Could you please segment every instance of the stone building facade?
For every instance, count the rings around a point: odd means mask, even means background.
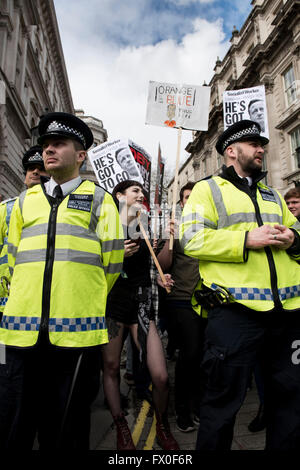
[[[63,53],[53,0],[0,0],[0,195],[5,198],[17,195],[24,189],[23,180],[24,178],[21,163],[22,154],[35,142],[36,136],[34,130],[42,113],[53,111],[63,111],[73,113],[74,108]]]
[[[181,167],[179,173],[177,193],[188,180],[196,181],[206,176],[218,174],[223,163],[223,158],[216,152],[215,145],[218,136],[223,130],[223,108],[222,97],[225,90],[248,88],[264,84],[266,93],[270,142],[266,148],[265,157],[265,167],[268,171],[267,184],[277,189],[283,194],[296,184],[300,184],[300,20],[300,0],[252,0],[252,10],[239,32],[235,27],[230,41],[231,45],[222,61],[217,59],[214,70],[214,74],[209,84],[211,91],[208,132],[195,131],[193,141],[189,143],[186,149],[191,155]],[[174,178],[168,186],[168,201],[172,201]]]

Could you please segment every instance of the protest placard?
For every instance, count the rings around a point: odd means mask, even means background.
[[[89,158],[93,169],[99,183],[105,190],[111,193],[116,185],[122,181],[132,179],[143,184],[144,180],[130,148],[128,139],[117,139],[110,142],[105,142],[96,147],[92,148],[88,153]]]
[[[150,81],[149,85],[146,118],[146,124],[194,130],[208,130],[208,117],[210,97],[210,87],[206,86],[197,86],[182,84],[174,84]]]
[[[261,134],[265,137],[269,138],[269,134],[267,112],[265,93],[265,89],[264,85],[260,85],[260,86],[244,89],[225,91],[223,94],[223,106],[224,128],[225,130],[231,125],[240,120],[249,119],[259,123],[261,128]]]
[[[159,143],[158,154],[157,166],[156,183],[155,189],[154,204],[159,207],[161,205],[162,195],[163,183],[164,171],[165,163],[161,153],[161,148]]]
[[[164,171],[165,163],[161,153],[160,143],[158,149],[158,154],[156,174],[156,179],[154,199],[154,209],[152,217],[154,217],[154,239],[159,238],[159,219],[161,215],[161,209],[160,209],[162,198],[163,185]]]
[[[131,140],[129,138],[128,144],[138,167],[143,180],[142,182],[144,187],[144,191],[147,201],[150,202],[150,197],[151,175],[151,157],[146,151],[146,150]]]

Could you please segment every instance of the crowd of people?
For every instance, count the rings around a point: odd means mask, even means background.
[[[145,240],[149,221],[143,210],[144,196],[143,185],[132,179],[117,184],[111,195],[94,183],[80,179],[80,169],[94,140],[89,127],[77,117],[66,113],[48,113],[40,119],[38,144],[25,153],[23,160],[26,190],[17,197],[0,204],[0,307],[0,345],[5,348],[5,361],[0,362],[0,448],[31,450],[36,440],[40,449],[89,449],[90,407],[99,389],[102,370],[104,394],[115,425],[117,450],[136,450],[120,396],[120,362],[125,340],[137,359],[131,364],[135,385],[142,376],[152,384],[150,400],[155,413],[157,442],[165,451],[180,450],[168,423],[169,384],[165,353],[158,326],[163,323],[168,335],[167,355],[178,351],[175,372],[175,407],[177,428],[183,433],[198,429],[196,450],[230,450],[236,414],[242,405],[253,373],[259,390],[260,406],[255,423],[248,423],[252,432],[266,428],[266,450],[296,449],[300,442],[300,376],[298,362],[292,359],[295,346],[300,339],[300,235],[300,187],[292,188],[283,196],[262,182],[267,173],[262,171],[264,148],[268,141],[261,133],[260,125],[249,119],[235,123],[220,135],[216,147],[224,159],[222,174],[196,182],[188,182],[180,191],[181,219],[169,219],[165,233],[157,240]],[[165,276],[159,275],[153,262],[153,253]],[[176,240],[170,250],[170,236]]]

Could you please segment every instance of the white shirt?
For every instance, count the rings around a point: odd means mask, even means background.
[[[60,184],[64,197],[65,196],[69,194],[79,186],[82,180],[80,176],[77,177],[62,184]],[[45,183],[45,189],[47,194],[51,196],[53,196],[53,194],[54,188],[59,184],[54,180],[52,176],[49,181]]]
[[[249,186],[253,185],[252,184],[252,177],[248,176],[245,177],[248,181]],[[243,177],[239,175],[238,175],[242,180]]]

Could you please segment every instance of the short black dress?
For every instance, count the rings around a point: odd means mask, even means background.
[[[145,241],[141,238],[138,251],[130,257],[124,259],[123,268],[120,275],[108,296],[107,300],[106,315],[108,331],[109,336],[112,336],[110,330],[111,320],[122,323],[126,325],[138,324],[138,338],[144,354],[146,351],[146,339],[149,328],[149,324],[150,320],[155,320],[155,313],[152,301],[152,293],[150,273],[150,255],[149,250]]]

